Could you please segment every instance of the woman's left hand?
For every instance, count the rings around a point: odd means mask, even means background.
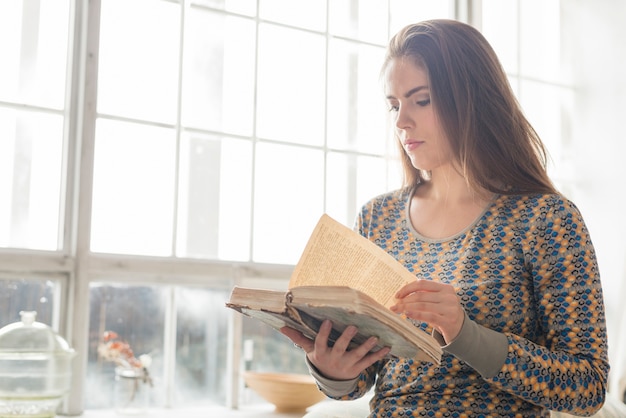
[[[428,280],[419,279],[414,282],[409,283],[404,286],[396,293],[397,303],[390,308],[393,312],[406,314],[410,318],[426,322],[440,333],[447,344],[453,341],[459,333],[463,324],[465,313],[453,286]]]

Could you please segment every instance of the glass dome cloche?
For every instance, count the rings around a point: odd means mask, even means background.
[[[36,312],[32,311],[20,311],[21,321],[10,324],[0,329],[0,417],[45,418],[56,416],[56,411],[63,398],[69,391],[71,383],[72,363],[75,353],[65,340],[46,325],[36,321]]]

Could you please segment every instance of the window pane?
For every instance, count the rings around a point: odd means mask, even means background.
[[[323,211],[323,155],[322,151],[262,143],[257,145],[256,155],[253,256],[255,262],[296,264],[310,234]]]
[[[174,123],[177,114],[178,88],[178,59],[180,10],[177,4],[164,1],[146,0],[108,0],[102,2],[102,10],[99,52],[98,97],[98,112],[167,123]],[[139,28],[137,22],[142,22]]]
[[[249,261],[250,241],[252,159],[251,141],[229,138],[202,137],[190,134],[183,137],[180,158],[177,255],[184,257],[196,257],[214,259]]]
[[[451,4],[454,2],[438,0],[390,0],[390,34],[392,35],[406,25],[429,19],[440,18],[449,18],[453,17],[453,10]]]
[[[567,137],[563,135],[562,128],[570,125],[573,115],[566,111],[573,101],[571,89],[522,79],[520,83],[520,102],[526,113],[529,120],[550,152],[552,160],[559,166],[566,162],[561,162],[563,153],[569,144],[562,143]]]
[[[244,341],[242,357],[244,360],[245,370],[262,371],[269,371],[289,373],[309,373],[302,350],[298,349],[283,335],[274,329],[253,319],[243,316],[243,341]]]
[[[59,115],[14,111],[0,108],[0,194],[3,198],[0,202],[0,246],[7,247],[49,250],[58,250],[60,240],[59,233],[61,229],[59,225],[61,212],[63,149],[63,118]]]
[[[376,157],[360,156],[357,160],[357,173],[356,192],[357,204],[359,209],[366,201],[378,195],[388,191],[392,188],[398,188],[389,185],[387,180],[386,164],[384,158]]]
[[[244,361],[243,370],[252,371],[297,374],[309,374],[303,351],[295,347],[291,341],[274,329],[253,319],[243,317],[243,344],[241,357]],[[241,396],[240,402],[244,405],[267,403],[253,390],[244,386]]]
[[[226,401],[227,377],[226,369],[228,354],[227,342],[229,314],[228,310],[224,308],[224,301],[228,299],[230,291],[214,289],[188,288],[178,288],[176,294],[177,305],[176,358],[176,368],[174,390],[174,405],[186,406],[208,402],[225,405]]]
[[[182,116],[183,124],[187,126],[250,136],[252,132],[254,93],[255,26],[253,21],[192,8],[188,14],[186,24],[183,97],[184,102]]]
[[[28,277],[8,277],[3,275],[0,279],[0,327],[16,322],[20,321],[20,311],[37,311],[36,321],[43,323],[53,328],[58,328],[58,310],[60,306],[59,298],[61,293],[60,282],[58,278],[51,277],[47,279],[35,279]]]
[[[328,94],[328,147],[333,148],[348,149],[357,151],[384,154],[386,133],[385,122],[385,102],[379,74],[384,56],[384,49],[345,41],[334,40],[330,45],[329,81]]]
[[[262,24],[259,29],[258,97],[257,110],[257,132],[260,137],[305,144],[323,144],[324,136],[325,76],[325,37],[296,30],[283,28],[272,25]],[[292,4],[306,4],[301,2]]]
[[[327,157],[328,172],[326,185],[327,213],[345,225],[352,227],[357,212],[366,201],[391,189],[395,185],[389,186],[387,179],[387,171],[385,160],[381,158],[339,153],[329,153]]]
[[[482,0],[482,26],[481,31],[488,40],[494,49],[506,71],[517,75],[519,71],[518,64],[518,59],[519,51],[517,46],[519,31],[518,21],[519,23],[518,0]]]
[[[329,31],[334,35],[342,37],[347,37],[367,42],[385,45],[388,39],[388,30],[387,23],[388,9],[387,2],[376,0],[334,0],[329,3],[330,11],[329,15],[330,19],[330,26]]]
[[[154,387],[150,391],[150,406],[164,406],[163,361],[165,315],[169,293],[168,288],[156,287],[134,286],[93,283],[90,287],[89,341],[88,368],[85,389],[85,409],[112,408],[114,404],[113,392],[115,379],[115,362],[106,360],[98,354],[98,345],[102,343],[104,331],[112,331],[119,335],[120,339],[129,344],[136,358],[144,354],[150,355],[153,361],[148,371],[153,380]]]
[[[98,355],[98,346],[105,331],[112,331],[118,334],[120,339],[129,344],[136,358],[146,353],[153,359],[149,371],[154,386],[150,389],[150,407],[166,407],[168,383],[164,381],[166,347],[164,337],[167,327],[174,327],[176,331],[176,363],[172,398],[168,401],[173,407],[207,403],[225,404],[228,321],[229,312],[223,306],[230,290],[218,289],[159,286],[130,286],[119,284],[94,283],[90,289],[90,344],[87,381],[85,397],[87,409],[111,408],[113,404],[114,372],[115,364]]]
[[[308,374],[308,368],[305,361],[305,356],[302,350],[296,348],[290,340],[276,330],[256,320],[242,315],[242,343],[239,366],[241,371],[248,371]],[[242,286],[250,285],[260,287],[282,291],[286,290],[287,282],[284,280],[270,279],[263,280],[260,285],[258,280],[250,279],[243,279]],[[255,391],[245,386],[243,379],[239,402],[243,405],[250,405],[267,403]]]
[[[168,256],[172,254],[172,239],[176,151],[175,134],[173,130],[115,121],[98,120],[96,130],[91,246],[92,251],[113,253]]]
[[[259,15],[261,19],[284,23],[293,26],[301,27],[320,31],[324,31],[326,27],[326,0],[310,0],[304,1],[282,0],[259,0]]]
[[[19,102],[59,109],[64,108],[69,19],[69,0],[51,1],[0,1],[0,56],[2,60],[0,67],[0,100]]]
[[[403,173],[402,164],[400,158],[393,154],[391,157],[387,159],[387,171],[386,169],[388,189],[389,190],[399,189],[402,185],[403,177]]]
[[[560,1],[525,0],[520,2],[521,25],[520,38],[520,53],[522,58],[520,62],[520,68],[522,76],[554,81],[562,82],[560,67],[561,48],[560,37]]]

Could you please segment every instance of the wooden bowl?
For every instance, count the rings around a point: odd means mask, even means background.
[[[285,413],[304,412],[308,407],[317,403],[327,397],[318,388],[315,381],[312,376],[303,374],[295,374],[245,371],[243,374],[243,379],[248,386],[264,399],[275,406],[276,412]]]

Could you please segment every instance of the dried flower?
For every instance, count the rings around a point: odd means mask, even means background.
[[[135,357],[133,351],[128,343],[120,339],[117,333],[110,331],[105,331],[103,335],[103,339],[98,348],[98,354],[105,360],[113,362],[119,367],[126,369],[140,370],[143,375],[143,379],[144,383],[148,383],[152,386],[152,380],[149,374],[148,369],[153,359],[147,354],[140,355],[139,358]]]

